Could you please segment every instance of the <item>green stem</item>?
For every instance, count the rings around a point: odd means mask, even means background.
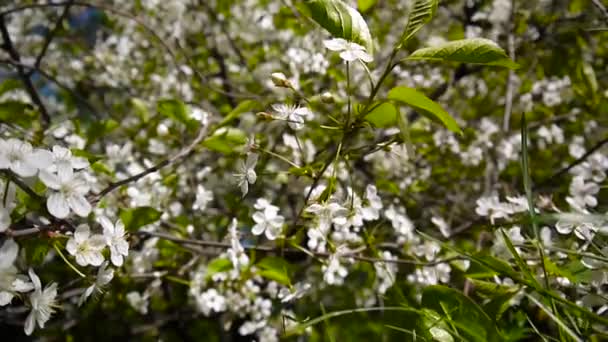
[[[68,266],[81,277],[86,279],[86,275],[85,275],[76,268],[65,256],[57,243],[54,243],[54,248],[59,255]]]

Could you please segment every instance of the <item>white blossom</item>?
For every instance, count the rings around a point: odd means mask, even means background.
[[[261,210],[254,213],[252,217],[255,223],[252,229],[252,233],[255,235],[260,235],[264,232],[266,237],[270,240],[274,240],[281,234],[282,228],[284,221],[284,217],[278,214],[279,207],[274,206],[270,205]]]
[[[83,217],[88,216],[92,209],[91,205],[87,200],[85,196],[88,192],[90,188],[86,181],[80,175],[76,174],[60,173],[56,175],[49,173],[41,173],[40,177],[43,183],[51,190],[47,202],[47,208],[52,215],[58,218],[66,218],[69,214],[71,209],[77,215]]]
[[[11,302],[16,293],[21,292],[26,292],[31,291],[34,287],[32,283],[28,281],[27,277],[19,274],[14,264],[19,251],[19,247],[11,238],[5,241],[0,248],[0,306],[5,306]]]
[[[249,258],[240,242],[238,234],[237,226],[238,222],[234,217],[228,229],[231,247],[226,251],[235,269],[239,270],[249,264]]]
[[[22,177],[30,177],[36,175],[39,169],[44,169],[50,166],[52,162],[52,154],[46,150],[33,148],[28,142],[25,142],[12,138],[11,139],[5,140],[0,139],[0,169],[8,169],[12,171],[16,174]]]
[[[106,245],[110,248],[112,265],[119,267],[123,265],[123,257],[128,256],[129,249],[129,245],[125,237],[125,228],[123,222],[119,219],[113,224],[106,216],[100,216],[99,221],[103,228],[103,235]]]
[[[258,155],[254,153],[249,153],[246,160],[247,161],[239,160],[237,165],[238,173],[233,174],[237,179],[238,184],[244,197],[248,192],[249,184],[254,184],[257,179],[257,175],[255,171],[255,167],[258,159]]]
[[[145,292],[143,296],[138,292],[136,291],[132,291],[127,293],[126,297],[129,304],[132,308],[141,314],[146,315],[148,312],[149,299],[149,295]]]
[[[42,329],[56,309],[54,309],[57,293],[57,283],[52,283],[48,285],[43,289],[39,278],[31,268],[28,273],[34,286],[34,291],[29,296],[29,301],[31,306],[31,310],[26,319],[24,329],[27,336],[31,335],[37,323],[37,325]]]
[[[336,51],[340,52],[340,56],[344,61],[351,62],[358,60],[360,60],[367,63],[373,61],[373,57],[368,53],[364,47],[356,43],[347,41],[342,38],[336,38],[332,39],[323,41],[324,46],[328,49],[332,51]]]
[[[109,262],[104,261],[99,268],[97,274],[96,279],[94,284],[85,289],[79,300],[79,306],[83,304],[93,293],[96,289],[100,293],[102,293],[102,288],[106,285],[113,279],[114,273],[114,269],[107,268]]]
[[[275,104],[271,106],[275,112],[280,119],[287,120],[290,127],[295,130],[299,130],[302,128],[306,118],[312,117],[312,112],[306,107],[302,107],[294,105],[284,104]]]
[[[66,249],[71,255],[75,256],[77,264],[81,266],[93,265],[94,266],[100,266],[104,260],[102,253],[102,249],[105,247],[106,243],[105,237],[99,234],[90,235],[90,229],[87,225],[83,224],[77,227],[73,237],[69,239],[66,245]]]

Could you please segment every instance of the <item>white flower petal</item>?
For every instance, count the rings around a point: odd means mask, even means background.
[[[35,312],[32,310],[27,317],[24,326],[24,331],[27,336],[31,335],[35,327],[35,322],[36,318],[35,316]]]
[[[59,193],[52,193],[47,200],[47,208],[50,214],[60,219],[65,218],[69,215],[69,205],[67,200],[63,194]]]
[[[339,38],[333,38],[335,39],[324,40],[323,43],[326,48],[333,51],[340,51],[346,49],[347,43],[348,43],[345,39]]]
[[[68,199],[69,206],[70,206],[76,214],[82,217],[85,217],[89,215],[92,209],[92,208],[90,204],[83,195],[74,194],[68,197]]]

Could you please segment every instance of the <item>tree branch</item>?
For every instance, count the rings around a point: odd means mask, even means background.
[[[181,238],[174,236],[170,234],[154,232],[138,231],[137,234],[144,237],[155,237],[181,244],[208,247],[212,247],[226,249],[231,248],[232,244],[223,242]],[[421,262],[413,260],[399,259],[387,259],[348,254],[341,255],[345,258],[352,258],[359,261],[372,262],[370,263],[379,262],[424,266],[431,266],[456,260],[463,259],[460,257],[455,257],[427,262]],[[265,252],[269,253],[273,252],[286,254],[299,255],[313,255],[320,258],[328,258],[333,254],[325,252],[301,251],[303,250],[276,247],[270,246],[242,246],[246,250],[254,250],[260,252]],[[356,250],[351,253],[359,252]]]
[[[24,85],[26,90],[34,103],[39,109],[41,117],[41,122],[43,130],[46,130],[50,124],[50,116],[38,92],[32,82],[28,74],[24,68],[20,66],[16,66],[19,77]],[[2,49],[6,51],[12,60],[21,65],[21,56],[14,46],[7,28],[4,15],[0,15],[0,34],[3,40]]]
[[[588,157],[608,143],[608,137],[607,137],[597,143],[592,147],[583,155],[579,158],[574,161],[566,167],[553,174],[553,175],[546,180],[540,183],[534,187],[534,190],[544,189],[550,182],[562,176],[576,166],[580,164],[585,161]]]
[[[200,129],[196,137],[189,145],[185,147],[172,157],[165,159],[151,167],[135,175],[119,181],[112,183],[93,197],[90,201],[93,204],[98,202],[103,197],[109,193],[120,187],[139,180],[144,177],[165,167],[170,166],[176,163],[181,159],[187,157],[202,140],[206,135],[208,126],[202,126]]]
[[[65,6],[63,11],[60,15],[53,29],[49,33],[46,37],[46,39],[43,45],[42,49],[36,59],[34,64],[34,68],[38,69],[39,68],[46,53],[52,41],[59,30],[64,19],[66,19],[69,13],[69,10],[75,0],[69,0]]]

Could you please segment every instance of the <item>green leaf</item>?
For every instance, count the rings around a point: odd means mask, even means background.
[[[119,123],[111,119],[107,119],[109,120],[104,120],[96,121],[91,124],[87,130],[87,146],[94,142],[101,137],[109,133],[118,127],[119,127]]]
[[[174,99],[165,99],[157,102],[157,110],[160,114],[165,116],[177,122],[183,123],[190,129],[196,128],[196,120],[192,119],[189,114],[189,109],[182,101]]]
[[[422,296],[422,306],[433,310],[445,317],[449,325],[453,325],[463,335],[467,336],[467,341],[492,341],[498,339],[498,332],[496,327],[488,315],[474,302],[459,291],[454,289],[439,285],[426,287],[423,291]]]
[[[24,103],[19,101],[11,100],[7,100],[7,101],[0,103],[0,121],[15,124],[25,128],[30,128],[35,119],[37,118],[38,114],[33,108],[30,104]]]
[[[145,122],[149,120],[150,116],[148,109],[145,102],[143,100],[136,98],[131,98],[131,103],[135,112],[143,122]]]
[[[256,264],[259,269],[257,274],[268,279],[273,280],[279,283],[287,286],[291,285],[290,277],[289,276],[289,272],[291,265],[286,261],[282,258],[278,257],[266,257]]]
[[[364,119],[372,124],[376,127],[381,128],[389,127],[395,125],[397,121],[398,112],[394,105],[388,102],[385,102],[378,105],[371,110],[364,118]]]
[[[466,39],[453,41],[431,47],[423,48],[415,51],[405,59],[415,61],[420,60],[445,61],[487,65],[504,67],[512,69],[516,69],[520,66],[510,59],[502,48],[501,48],[494,42],[490,40],[482,38]]]
[[[225,258],[216,258],[209,262],[207,266],[206,277],[209,278],[218,273],[225,272],[233,268],[232,262],[229,259]]]
[[[35,238],[31,239],[24,239],[20,242],[21,246],[25,249],[26,259],[28,264],[35,265],[41,265],[46,257],[51,247],[51,243],[48,239],[42,238]]]
[[[240,114],[253,110],[258,104],[258,102],[253,100],[246,100],[241,102],[225,116],[225,118],[218,124],[218,128],[222,127],[227,125],[240,116]]]
[[[362,13],[366,13],[368,11],[374,6],[376,5],[377,1],[378,0],[358,0],[357,3],[358,10]]]
[[[246,133],[239,129],[230,127],[223,127],[215,131],[213,135],[205,139],[202,144],[207,148],[211,150],[227,154],[233,153],[237,147],[244,145],[247,141]]]
[[[368,53],[373,54],[373,43],[371,35],[367,25],[365,21],[359,12],[341,0],[311,0],[303,3],[299,8],[304,8],[307,15],[334,36],[358,43],[362,45],[366,48]]]
[[[9,78],[0,83],[0,95],[1,95],[9,91],[21,88],[21,82],[16,79]]]
[[[403,45],[427,23],[433,18],[436,12],[438,4],[438,0],[415,0],[415,1],[409,14],[408,21],[407,25],[404,31],[400,40],[400,47]]]
[[[444,124],[450,130],[457,133],[462,133],[457,123],[452,116],[445,111],[440,105],[416,90],[415,89],[403,86],[399,86],[390,90],[388,94],[389,99],[411,106],[422,114],[429,117],[434,120],[437,120]]]
[[[160,219],[162,213],[154,208],[150,207],[143,206],[130,209],[125,209],[120,212],[120,217],[125,226],[125,230],[129,232],[133,232],[140,228],[144,226],[155,222]]]

